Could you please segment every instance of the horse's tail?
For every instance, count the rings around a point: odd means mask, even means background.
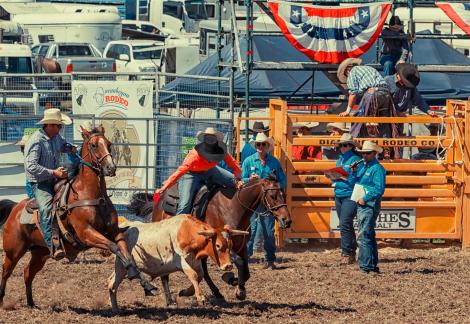
[[[138,192],[133,195],[128,206],[127,207],[128,211],[140,217],[145,217],[150,214],[152,213],[154,205],[153,196],[153,195],[146,193],[142,192]]]
[[[17,203],[11,200],[7,199],[3,200],[0,200],[0,228],[1,228],[8,218],[12,210],[17,204]]]

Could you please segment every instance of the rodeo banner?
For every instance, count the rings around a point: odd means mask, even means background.
[[[154,136],[153,121],[147,124],[147,120],[135,120],[131,118],[153,118],[153,86],[152,81],[82,81],[78,80],[72,82],[72,106],[74,115],[96,115],[95,125],[103,124],[105,130],[105,134],[112,143],[112,154],[117,167],[116,177],[107,177],[106,181],[108,190],[116,188],[110,192],[112,201],[118,204],[127,204],[134,191],[125,189],[154,187],[153,168],[146,168],[147,163],[154,163]],[[81,141],[80,125],[86,120],[74,119],[74,139]]]

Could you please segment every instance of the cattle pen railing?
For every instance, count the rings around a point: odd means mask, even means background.
[[[286,194],[288,207],[294,222],[290,229],[278,231],[279,243],[291,238],[339,238],[338,223],[334,208],[334,194],[331,182],[322,172],[335,166],[335,160],[307,160],[297,161],[292,159],[292,146],[297,145],[306,145],[326,147],[335,145],[338,137],[324,136],[296,136],[293,131],[296,123],[309,122],[331,123],[335,122],[358,123],[436,124],[440,130],[438,136],[423,136],[392,138],[358,138],[357,141],[372,140],[384,147],[416,147],[439,148],[443,155],[437,160],[422,160],[400,159],[380,161],[387,171],[386,188],[382,203],[382,212],[378,219],[377,238],[415,239],[431,239],[436,238],[461,241],[463,247],[470,247],[470,168],[470,101],[462,101],[448,100],[445,115],[436,117],[426,116],[386,117],[343,117],[336,115],[310,115],[289,113],[287,102],[275,99],[270,101],[271,134],[277,143],[274,153],[281,162],[287,176]]]

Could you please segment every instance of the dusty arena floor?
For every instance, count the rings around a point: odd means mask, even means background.
[[[0,312],[0,323],[149,323],[155,320],[182,323],[213,322],[244,323],[273,321],[277,323],[324,322],[415,322],[469,322],[470,286],[470,252],[462,252],[456,247],[421,250],[407,250],[384,246],[380,251],[382,275],[365,275],[360,273],[355,266],[339,266],[337,249],[325,248],[317,244],[304,248],[294,248],[278,253],[280,261],[278,270],[262,270],[259,263],[251,264],[252,277],[247,285],[248,299],[243,302],[236,301],[232,290],[220,281],[220,273],[212,268],[212,272],[227,299],[225,304],[208,304],[202,307],[197,307],[193,298],[178,298],[179,309],[165,310],[163,295],[156,297],[144,297],[143,292],[137,282],[125,282],[121,285],[118,296],[123,311],[118,315],[113,314],[110,309],[106,287],[106,280],[113,266],[113,257],[105,258],[94,251],[87,251],[84,262],[74,263],[49,261],[35,280],[34,294],[38,309],[26,308],[22,276],[22,269],[29,256],[22,260],[9,282],[5,306]],[[189,284],[183,274],[175,274],[169,277],[173,294]],[[203,289],[207,297],[210,291],[204,283]],[[161,284],[157,282],[158,289],[162,293]]]

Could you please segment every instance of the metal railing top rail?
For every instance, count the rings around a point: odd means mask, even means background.
[[[0,77],[41,77],[76,76],[90,75],[91,76],[117,76],[121,75],[123,76],[127,75],[148,76],[157,76],[178,77],[198,79],[206,80],[223,81],[229,81],[231,77],[219,77],[213,76],[193,75],[181,74],[162,72],[104,72],[74,72],[72,73],[33,73],[5,74],[0,73]]]
[[[322,114],[316,115],[290,114],[286,117],[291,123],[312,122],[328,122],[363,123],[389,123],[387,124],[398,123],[402,124],[409,123],[432,124],[449,123],[453,123],[455,119],[459,120],[463,120],[463,117],[440,116],[435,117],[414,115],[405,117],[357,117]]]

